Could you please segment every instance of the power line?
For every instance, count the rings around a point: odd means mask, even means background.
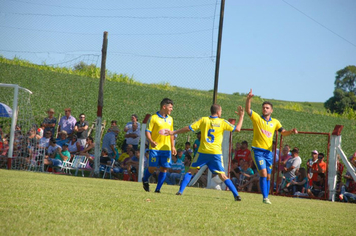
[[[91,8],[77,7],[73,7],[57,5],[50,4],[36,3],[27,1],[13,0],[9,0],[15,2],[19,2],[34,5],[46,6],[55,7],[72,9],[89,10],[109,11],[113,11],[130,10],[144,10],[163,9],[169,9],[188,8],[193,8],[198,7],[211,6],[215,4],[207,4],[193,5],[183,6],[163,7],[144,7],[124,8]]]
[[[321,23],[311,17],[297,8],[292,5],[284,0],[281,0],[285,3],[299,12],[316,23],[332,33],[342,39],[350,44],[355,47],[356,47],[356,44],[353,43],[348,40],[332,30],[327,27]]]
[[[192,16],[184,17],[185,16],[181,17],[175,16],[177,17],[171,16],[148,16],[144,17],[140,16],[114,16],[100,15],[96,16],[90,15],[84,15],[64,14],[63,15],[57,14],[53,14],[33,13],[26,13],[6,12],[0,12],[2,14],[22,15],[23,16],[35,16],[54,17],[68,17],[87,18],[119,18],[124,19],[122,18],[129,19],[146,19],[144,20],[151,19],[196,19],[200,20],[205,19],[211,19],[215,16],[196,17]]]
[[[205,29],[193,31],[180,32],[164,33],[122,33],[118,34],[112,33],[109,35],[114,36],[136,36],[153,35],[151,36],[158,35],[162,36],[165,35],[180,35],[197,33],[215,30],[217,28],[212,28],[214,29]],[[89,33],[73,32],[57,31],[49,30],[33,29],[18,27],[4,26],[0,25],[1,28],[5,28],[21,30],[25,30],[41,32],[58,33],[63,34],[67,34],[86,35],[102,35],[102,33]]]

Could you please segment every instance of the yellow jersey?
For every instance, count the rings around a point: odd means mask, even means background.
[[[156,114],[152,115],[149,121],[148,120],[148,125],[146,129],[146,131],[151,133],[152,140],[156,142],[158,146],[152,148],[150,143],[149,149],[152,150],[171,151],[171,138],[169,135],[165,135],[165,130],[168,130],[173,131],[173,119],[172,117],[168,115],[164,117],[157,112]]]
[[[223,139],[223,133],[225,130],[231,132],[235,130],[236,126],[221,118],[211,116],[207,117],[203,117],[199,119],[193,123],[189,126],[190,130],[194,131],[201,130],[201,139],[200,145],[198,151],[199,153],[210,154],[222,154],[222,147],[221,147]]]
[[[252,147],[263,149],[267,150],[272,151],[272,148],[274,132],[282,127],[281,123],[277,120],[271,117],[268,121],[264,119],[264,117],[251,110],[251,113],[249,114],[253,124],[253,134]]]

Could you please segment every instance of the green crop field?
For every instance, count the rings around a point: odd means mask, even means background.
[[[0,221],[1,235],[354,235],[354,225],[356,221],[356,205],[326,201],[270,196],[273,205],[262,204],[261,194],[241,193],[242,202],[234,202],[231,192],[194,188],[187,188],[183,196],[175,196],[178,186],[163,185],[161,194],[143,191],[141,183],[77,177],[19,171],[0,170]]]
[[[57,113],[63,113],[65,107],[72,107],[72,115],[78,117],[80,113],[85,112],[89,122],[95,121],[96,117],[99,81],[97,78],[87,77],[60,72],[63,70],[50,71],[49,67],[33,66],[21,61],[0,58],[0,81],[4,83],[17,84],[28,89],[33,92],[31,102],[36,123],[41,123],[46,114],[46,110],[51,107],[55,109]],[[117,120],[121,129],[130,119],[131,114],[136,113],[141,121],[146,114],[152,114],[159,110],[159,103],[165,96],[173,99],[175,103],[172,115],[174,119],[174,127],[178,129],[189,124],[200,117],[210,115],[209,111],[212,100],[213,93],[209,91],[193,90],[169,86],[165,84],[144,84],[129,80],[122,82],[110,81],[106,80],[104,88],[104,98],[103,119],[107,121]],[[279,101],[265,98],[255,97],[252,103],[252,109],[261,112],[261,103],[265,100],[270,100],[274,105],[273,117],[279,119],[285,129],[297,128],[299,131],[331,133],[336,124],[345,125],[342,134],[342,148],[348,157],[356,150],[355,134],[356,130],[356,120],[333,115],[326,112],[321,103]],[[284,143],[288,143],[291,147],[298,146],[301,150],[300,155],[303,160],[303,166],[310,155],[311,150],[316,149],[326,154],[327,148],[327,135],[310,135],[302,134],[290,136],[284,139]],[[236,118],[235,112],[237,105],[245,105],[245,96],[224,94],[219,93],[217,101],[223,108],[223,117],[227,119]],[[233,142],[245,140],[251,142],[252,138],[251,132],[244,131],[233,135]],[[191,142],[196,136],[192,133],[178,135],[177,146],[182,148],[189,135]],[[252,123],[246,114],[244,121],[243,128],[252,128]],[[118,143],[121,144],[124,135],[122,131],[119,136]],[[286,91],[272,91],[271,98],[274,92],[288,92]],[[304,91],[299,91],[302,97]],[[251,84],[252,90],[255,85]]]

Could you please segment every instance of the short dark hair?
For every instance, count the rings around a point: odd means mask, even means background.
[[[191,143],[187,141],[185,144],[186,146],[187,144],[191,145]]]
[[[161,109],[164,105],[172,104],[170,105],[174,105],[172,100],[168,98],[165,98],[161,101],[160,105]]]
[[[324,154],[323,153],[319,153],[318,156],[319,157],[320,156],[324,158]]]
[[[138,116],[135,114],[130,115],[133,116],[137,119],[138,119]]]
[[[83,114],[82,112],[79,116],[79,117],[83,115],[85,116],[84,112]]]
[[[233,159],[232,162],[232,164],[238,163],[239,162],[235,159]]]
[[[245,141],[242,141],[241,144],[246,144],[248,147],[248,143],[245,139]]]
[[[88,136],[88,139],[92,141],[94,141],[94,140],[92,136]]]
[[[270,105],[273,110],[273,104],[271,102],[267,101],[266,101],[262,103],[262,107],[267,104],[268,105]]]
[[[221,106],[217,104],[213,104],[210,109],[211,113],[211,115],[215,114],[219,111],[221,110]]]
[[[117,124],[117,120],[112,120],[111,123],[112,125],[113,123]]]

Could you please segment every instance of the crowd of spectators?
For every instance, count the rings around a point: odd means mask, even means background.
[[[79,120],[72,116],[70,108],[64,109],[65,114],[58,122],[58,133],[55,137],[57,120],[54,116],[55,111],[51,108],[46,111],[48,115],[39,126],[34,125],[28,130],[23,130],[20,125],[16,125],[14,144],[14,157],[20,157],[23,167],[36,160],[42,155],[44,158],[43,162],[45,166],[60,167],[64,161],[68,161],[75,155],[85,156],[88,160],[88,170],[92,170],[94,162],[95,146],[93,137],[88,135],[89,131],[89,124],[84,113],[79,114]],[[281,152],[274,146],[273,150],[275,178],[274,187],[277,193],[292,196],[324,198],[325,194],[327,165],[324,154],[315,150],[311,151],[311,156],[305,164],[305,169],[302,165],[302,159],[299,155],[299,148],[295,146],[292,150],[289,145],[285,145]],[[100,160],[100,170],[104,171],[108,168],[114,178],[137,182],[140,156],[139,146],[141,125],[136,114],[131,114],[131,121],[124,126],[124,139],[120,152],[117,144],[117,140],[120,130],[115,120],[111,121],[111,125],[103,137]],[[259,175],[251,154],[247,141],[237,142],[231,154],[230,178],[239,191],[260,192]],[[186,142],[183,149],[178,149],[177,154],[172,156],[171,167],[167,173],[165,182],[170,185],[179,184],[184,174],[189,168],[200,145],[201,132],[197,132],[192,147],[190,142]],[[356,202],[356,184],[349,172],[343,175],[344,167],[338,157],[337,172],[337,193],[339,201],[348,202]],[[9,134],[4,134],[3,127],[0,126],[0,155],[3,159],[0,167],[6,167],[6,159],[9,148]],[[207,173],[204,173],[200,180],[201,186],[207,186]],[[143,156],[144,168],[148,166],[147,162],[149,153],[147,148]],[[356,168],[356,151],[350,159],[351,164]],[[157,182],[158,170],[150,178],[150,182]],[[212,182],[216,185],[220,184],[218,178],[215,182],[213,175]]]

